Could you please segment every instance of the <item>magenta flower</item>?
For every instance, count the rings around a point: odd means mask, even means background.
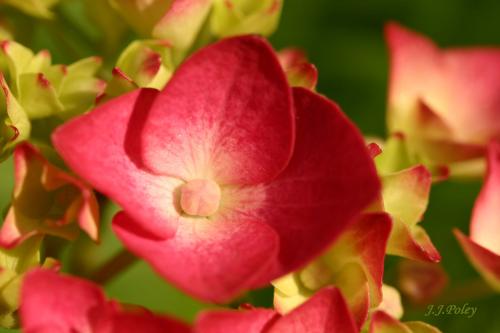
[[[391,133],[404,133],[410,153],[428,166],[446,165],[483,158],[486,146],[491,139],[500,137],[500,105],[498,97],[498,88],[500,84],[500,49],[481,47],[469,48],[441,49],[428,38],[395,24],[389,24],[385,30],[391,58],[388,109],[388,126]],[[468,166],[468,172],[475,175],[480,173],[465,163],[462,168]]]
[[[139,332],[158,333],[187,333],[191,330],[184,324],[168,317],[158,316],[139,308],[132,310],[125,310],[118,302],[107,300],[99,287],[85,280],[67,276],[61,276],[50,270],[37,269],[27,274],[23,282],[21,293],[21,306],[20,310],[21,324],[24,333],[64,333],[81,332],[104,333],[135,333]]]
[[[341,293],[338,289],[329,287],[322,290],[305,303],[288,314],[283,317],[273,310],[267,309],[255,309],[243,311],[212,311],[201,314],[197,321],[194,331],[196,333],[219,333],[223,332],[242,333],[334,333],[351,333],[358,332],[352,315],[349,310],[348,306]]]
[[[128,249],[151,264],[161,275],[192,295],[217,302],[226,301],[246,289],[258,287],[301,266],[327,248],[349,224],[379,194],[379,183],[375,168],[359,133],[334,103],[306,89],[290,87],[272,48],[261,38],[248,36],[223,40],[196,53],[178,69],[163,91],[138,90],[110,101],[91,112],[59,128],[53,136],[55,146],[68,165],[91,184],[121,205],[124,211],[116,216],[112,227]]]

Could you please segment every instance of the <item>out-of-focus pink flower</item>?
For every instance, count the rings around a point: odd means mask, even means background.
[[[93,191],[80,180],[49,163],[33,146],[25,143],[18,146],[14,151],[15,173],[15,184],[12,202],[0,231],[0,246],[10,248],[15,246],[34,235],[47,234],[70,239],[75,239],[79,232],[79,228],[85,231],[93,240],[98,241],[99,231],[99,207]]]
[[[422,304],[429,304],[434,299],[441,294],[448,282],[448,276],[442,267],[438,263],[433,263],[409,260],[404,260],[399,263],[398,268],[398,282],[399,288],[404,295],[410,299],[413,303]]]
[[[492,142],[489,146],[488,153],[488,168],[486,180],[474,206],[470,228],[470,236],[468,237],[458,230],[453,230],[456,236],[469,259],[474,266],[490,284],[494,288],[500,292],[500,244],[499,240],[500,230],[500,143],[496,142]]]
[[[56,148],[71,167],[94,186],[121,205],[125,211],[116,216],[113,225],[118,236],[132,252],[145,259],[163,276],[191,294],[213,301],[226,301],[246,289],[257,287],[298,268],[326,248],[379,193],[379,183],[373,163],[358,131],[332,102],[306,89],[296,88],[292,91],[271,46],[259,37],[247,36],[223,40],[196,53],[178,69],[163,91],[139,90],[113,100],[58,129],[52,139]]]
[[[500,100],[498,91],[500,87],[500,49],[488,48],[469,48],[440,50],[430,39],[392,23],[387,26],[386,33],[391,59],[389,95],[388,126],[391,133],[401,132],[406,136],[409,149],[425,165],[440,165],[466,161],[477,158],[482,158],[489,140],[500,137]]]
[[[88,281],[73,277],[63,276],[49,270],[37,269],[25,275],[21,291],[21,303],[20,314],[23,333],[58,333],[81,332],[104,333],[135,333],[139,332],[158,333],[187,333],[191,330],[187,325],[170,318],[153,314],[143,309],[127,310],[116,302],[108,300],[100,288]]]
[[[318,72],[315,66],[309,62],[306,56],[302,50],[293,48],[288,48],[278,52],[278,58],[287,76],[289,82],[291,86],[304,87],[313,90],[315,89],[318,79]]]
[[[265,309],[256,309],[240,311],[213,311],[202,313],[198,319],[194,331],[196,333],[219,333],[223,332],[242,333],[330,333],[334,332],[349,333],[358,332],[353,318],[350,312],[346,302],[339,290],[334,288],[325,288],[305,303],[288,314],[283,317],[273,310]]]

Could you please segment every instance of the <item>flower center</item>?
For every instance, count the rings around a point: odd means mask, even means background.
[[[219,185],[212,180],[202,179],[196,179],[188,182],[181,187],[180,202],[182,210],[188,215],[197,216],[204,216],[204,217],[212,215],[218,210],[221,196],[221,191]]]

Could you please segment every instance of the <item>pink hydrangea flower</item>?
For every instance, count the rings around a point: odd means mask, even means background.
[[[115,217],[113,224],[116,234],[132,252],[148,261],[161,275],[192,295],[217,302],[226,301],[247,289],[265,285],[271,280],[299,268],[330,245],[358,214],[378,196],[380,186],[376,171],[359,132],[330,100],[302,88],[290,88],[273,49],[260,37],[246,36],[223,40],[196,53],[178,69],[163,91],[139,90],[109,101],[91,112],[59,128],[53,136],[55,146],[68,165],[91,184],[121,205],[124,211]]]
[[[338,289],[329,287],[322,290],[305,303],[288,314],[283,317],[273,310],[267,309],[255,309],[243,311],[212,311],[201,314],[197,321],[194,331],[196,333],[219,333],[223,332],[242,333],[330,333],[334,332],[349,333],[358,332],[354,320],[346,302]]]
[[[455,234],[467,256],[474,266],[490,284],[496,290],[500,291],[500,244],[499,240],[500,228],[500,143],[496,142],[492,142],[489,147],[488,154],[488,170],[486,180],[474,206],[470,228],[470,236],[468,237],[458,230],[454,230]]]
[[[63,276],[50,270],[36,269],[25,276],[21,292],[21,306],[20,311],[21,325],[24,333],[70,333],[77,332],[108,333],[135,333],[139,332],[158,333],[186,333],[190,332],[189,326],[164,316],[158,316],[140,308],[127,310],[121,305],[114,301],[107,300],[101,289],[88,281],[73,277]]]
[[[476,158],[482,158],[489,140],[500,137],[500,101],[497,96],[500,83],[500,49],[481,47],[475,48],[439,49],[430,39],[392,23],[387,26],[386,33],[391,59],[389,94],[388,126],[391,133],[403,132],[412,154],[416,154],[420,160],[430,165],[440,165],[466,161]]]

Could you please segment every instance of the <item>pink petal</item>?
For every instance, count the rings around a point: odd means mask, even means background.
[[[139,149],[146,167],[157,173],[188,180],[199,178],[212,178],[220,184],[251,184],[273,180],[284,168],[292,155],[294,136],[294,119],[291,101],[291,94],[284,74],[271,46],[259,37],[248,36],[227,39],[202,49],[185,62],[157,98],[149,112],[145,112],[145,120],[137,134],[141,143]]]
[[[384,262],[387,242],[391,231],[392,223],[391,219],[387,214],[379,213],[374,213],[370,214],[366,214],[344,234],[341,238],[352,246],[355,252],[350,254],[358,257],[367,277],[370,289],[370,307],[377,306],[382,300],[382,282],[384,271]]]
[[[113,229],[122,242],[135,254],[147,260],[156,270],[160,274],[188,293],[200,298],[216,302],[226,302],[246,289],[258,286],[264,281],[268,282],[269,271],[271,264],[275,264],[279,244],[279,240],[273,230],[260,221],[236,212],[214,220],[197,218],[185,218],[181,220],[175,237],[167,240],[149,238],[138,230],[138,224],[123,213],[118,214],[113,221]]]
[[[140,169],[137,165],[139,157],[134,149],[137,140],[136,133],[129,131],[129,127],[134,128],[147,112],[157,94],[155,90],[143,89],[121,96],[98,107],[90,113],[76,118],[57,129],[53,135],[53,142],[59,153],[70,167],[98,190],[111,198],[124,208],[135,219],[148,222],[143,224],[142,228],[153,233],[158,237],[167,237],[176,230],[178,213],[174,210],[173,199],[173,189],[180,185],[180,181],[168,177],[154,176]]]
[[[216,333],[223,332],[246,333],[333,333],[353,333],[357,331],[353,318],[342,295],[338,289],[332,288],[325,288],[305,303],[284,317],[280,317],[277,313],[271,310],[260,309],[241,311],[207,311],[200,316],[195,326],[195,333]]]
[[[185,324],[169,318],[168,317],[158,316],[148,312],[132,313],[115,313],[112,320],[113,322],[113,333],[186,333],[190,333],[191,329]],[[109,333],[107,331],[102,333]]]
[[[280,234],[280,262],[278,270],[278,276],[297,269],[329,246],[366,206],[377,198],[380,188],[378,177],[372,160],[360,134],[354,126],[341,112],[337,105],[317,94],[303,88],[294,88],[294,94],[297,117],[297,134],[294,154],[288,166],[278,178],[265,188],[265,201],[261,204],[258,214]]]
[[[395,24],[389,24],[387,28],[387,38],[391,55],[391,69],[389,101],[390,106],[389,115],[389,126],[392,131],[405,130],[398,127],[421,100],[440,117],[453,133],[453,141],[472,144],[485,144],[492,138],[498,137],[500,130],[500,102],[497,91],[500,84],[500,49],[488,48],[478,48],[441,50],[429,39]],[[446,136],[451,133],[442,133]]]
[[[499,255],[480,245],[455,228],[454,233],[468,258],[473,265],[478,271],[495,289],[500,291],[500,255]]]
[[[488,166],[486,180],[474,206],[470,228],[470,238],[466,236],[457,230],[454,230],[455,235],[459,241],[464,251],[473,265],[494,288],[500,290],[500,245],[498,241],[498,235],[500,231],[500,211],[499,207],[500,199],[500,143],[496,142],[491,142],[488,148]]]
[[[389,112],[388,118],[389,122],[389,128],[392,132],[399,131],[403,131],[406,129],[400,127],[406,118],[410,116],[409,112],[417,105],[418,101],[429,103],[426,91],[442,91],[439,78],[440,72],[437,68],[439,63],[439,51],[432,41],[402,27],[395,23],[391,23],[386,26],[386,37],[390,53]]]
[[[344,299],[341,293],[338,289],[330,288],[325,288],[314,296],[308,301],[287,315],[281,318],[265,332],[272,333],[330,333],[335,332],[350,333],[358,332],[354,320]]]
[[[224,332],[239,333],[257,333],[266,332],[265,328],[271,324],[274,318],[279,316],[275,311],[264,309],[254,309],[256,310],[237,311],[239,310],[229,311],[208,311],[203,313],[199,316],[195,325],[194,333],[220,333]]]
[[[492,142],[489,146],[488,155],[488,163],[487,176],[481,192],[478,197],[474,206],[470,228],[470,236],[471,240],[494,253],[500,256],[500,243],[499,239],[500,231],[500,143],[496,142]]]
[[[144,310],[125,311],[121,306],[113,301],[107,301],[104,295],[99,287],[85,280],[73,277],[59,275],[51,270],[37,269],[27,274],[23,282],[21,294],[21,307],[20,312],[23,332],[32,333],[58,333],[81,332],[108,333],[114,332],[119,333],[133,333],[137,332],[160,333],[164,332],[175,333],[189,333],[190,329],[186,324],[167,317],[158,316]]]
[[[27,274],[22,285],[20,313],[23,331],[28,332],[68,332],[72,331],[85,332],[91,332],[94,324],[92,314],[107,303],[101,289],[87,281],[74,278],[61,276],[50,270],[37,269]]]
[[[418,225],[411,227],[400,221],[395,221],[388,247],[388,253],[415,260],[419,260],[433,262],[438,262],[441,260],[441,256],[438,250],[436,249],[426,231]]]

